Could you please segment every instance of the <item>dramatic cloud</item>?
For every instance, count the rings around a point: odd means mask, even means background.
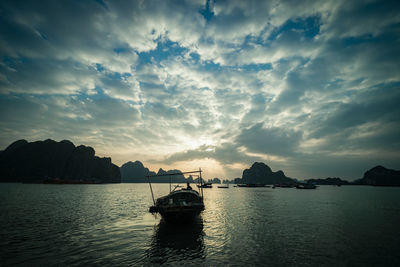
[[[259,123],[247,129],[244,129],[238,137],[237,142],[251,151],[265,154],[269,154],[281,156],[289,155],[295,152],[299,143],[301,137],[301,133],[290,130],[286,130],[281,128],[263,128],[261,123]]]
[[[58,140],[68,139],[76,143],[94,146],[98,154],[110,156],[119,166],[127,161],[142,160],[147,167],[182,168],[202,167],[209,177],[232,178],[241,176],[241,171],[255,161],[263,161],[275,169],[281,169],[291,177],[303,178],[335,176],[351,179],[359,178],[365,170],[379,164],[400,170],[400,30],[399,1],[214,1],[210,0],[188,1],[14,1],[0,2],[0,144],[3,149],[14,140],[23,138],[31,141],[50,138]]]

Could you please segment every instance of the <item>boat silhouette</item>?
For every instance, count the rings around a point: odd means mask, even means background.
[[[162,216],[163,220],[167,222],[171,222],[182,223],[190,221],[197,217],[205,208],[203,200],[203,191],[201,186],[203,185],[201,177],[201,168],[199,171],[183,172],[150,176],[147,176],[148,179],[153,201],[153,206],[149,207],[149,212],[154,213],[158,213]],[[171,191],[171,176],[176,175],[188,174],[191,173],[199,173],[200,179],[199,178],[200,183],[199,188],[200,192],[193,189],[188,182],[187,187],[176,190],[178,188],[176,187]],[[155,200],[152,188],[150,179],[157,176],[170,176],[170,193]]]

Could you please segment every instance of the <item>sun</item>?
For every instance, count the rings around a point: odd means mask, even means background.
[[[194,138],[190,136],[183,136],[181,137],[182,141],[183,150],[193,150],[197,149],[201,147],[208,147],[215,146],[216,144],[216,142],[212,137],[208,136],[203,136],[199,138]]]

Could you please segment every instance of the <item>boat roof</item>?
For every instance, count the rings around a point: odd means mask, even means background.
[[[199,193],[197,191],[190,189],[182,188],[184,189],[182,189],[175,191],[172,192],[168,195],[173,195],[183,193],[191,193],[196,195],[199,196]]]
[[[200,195],[197,191],[189,189],[179,189],[181,190],[174,191],[165,196],[158,198],[161,199],[168,198],[175,195],[184,194],[188,194],[186,193],[197,195],[195,196],[200,197]]]

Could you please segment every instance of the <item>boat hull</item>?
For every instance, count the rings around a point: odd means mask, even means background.
[[[297,185],[296,188],[299,189],[307,189],[305,190],[310,189],[315,189],[318,187],[314,185]]]
[[[156,201],[155,205],[150,207],[149,212],[154,213],[159,213],[165,221],[170,222],[186,222],[196,218],[205,207],[202,198],[197,191],[185,189],[180,190],[172,192],[168,195],[160,198]]]
[[[202,185],[197,185],[198,188],[212,188],[212,184],[206,183]]]
[[[177,206],[171,207],[160,207],[154,206],[150,207],[150,212],[155,213],[155,212],[159,213],[166,222],[183,223],[196,219],[204,209],[204,205],[199,205],[197,206],[183,206],[175,207]]]
[[[202,210],[185,210],[183,211],[169,211],[161,213],[160,213],[162,217],[166,222],[177,223],[184,223],[189,222],[194,220],[200,215],[201,211]]]

